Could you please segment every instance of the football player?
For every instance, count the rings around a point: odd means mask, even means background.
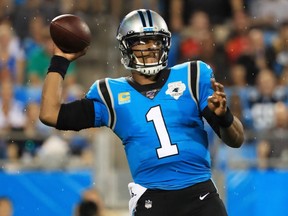
[[[109,127],[122,140],[130,169],[134,182],[128,185],[131,196],[129,204],[130,214],[137,216],[225,216],[227,212],[212,180],[208,138],[204,128],[203,117],[209,123],[217,135],[230,147],[237,148],[242,145],[244,137],[242,124],[230,111],[227,105],[224,86],[215,80],[211,67],[202,61],[195,61],[187,62],[168,68],[167,63],[168,55],[171,44],[171,35],[163,18],[157,13],[151,10],[142,9],[133,11],[126,15],[120,24],[117,33],[117,38],[122,56],[121,63],[130,71],[131,75],[114,79],[110,78],[95,81],[86,95],[83,99],[62,105],[61,100],[63,80],[70,62],[84,55],[87,50],[72,54],[63,53],[56,45],[43,89],[40,118],[45,124],[55,127],[60,130],[79,130],[92,127]]]

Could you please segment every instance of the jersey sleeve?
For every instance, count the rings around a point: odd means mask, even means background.
[[[211,78],[214,78],[214,74],[212,68],[207,64],[202,61],[198,61],[199,79],[198,83],[199,89],[199,96],[198,101],[199,99],[199,105],[202,112],[208,104],[207,99],[208,97],[212,95],[214,91],[211,84]]]
[[[99,85],[99,81],[96,81],[90,88],[88,92],[85,97],[88,99],[93,101],[95,114],[95,127],[108,126],[108,122],[109,116],[108,110],[106,106],[100,90]]]

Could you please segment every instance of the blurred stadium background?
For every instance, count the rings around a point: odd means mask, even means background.
[[[160,13],[167,21],[173,36],[169,62],[170,66],[180,62],[199,59],[205,61],[213,67],[216,79],[225,85],[230,108],[242,121],[245,127],[246,137],[244,146],[240,149],[230,149],[224,146],[207,126],[207,130],[211,144],[212,165],[215,182],[231,216],[249,215],[253,216],[288,215],[288,190],[286,186],[288,179],[288,114],[287,110],[288,98],[287,84],[288,80],[288,0],[223,0],[219,1],[207,0],[109,0],[0,0],[0,170],[0,197],[8,197],[13,205],[13,216],[59,216],[72,216],[85,191],[95,187],[104,202],[104,215],[127,215],[129,195],[127,185],[131,180],[122,145],[117,137],[105,128],[93,129],[77,132],[62,132],[46,127],[39,122],[38,118],[41,89],[51,54],[51,41],[48,30],[50,21],[59,14],[72,13],[81,16],[90,26],[93,36],[92,44],[86,56],[72,64],[65,83],[66,87],[64,98],[66,102],[82,97],[96,79],[107,77],[127,76],[120,62],[120,54],[115,37],[119,22],[129,11],[139,8],[150,8]]]

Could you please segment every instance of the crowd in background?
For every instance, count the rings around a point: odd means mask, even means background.
[[[53,167],[60,163],[67,163],[65,157],[74,157],[80,160],[82,165],[91,165],[91,135],[69,132],[61,133],[42,124],[38,118],[41,89],[50,60],[53,45],[49,32],[49,24],[55,16],[65,13],[72,13],[81,16],[86,20],[107,15],[118,24],[124,15],[131,10],[139,8],[150,8],[160,13],[166,19],[172,34],[172,44],[169,56],[169,66],[186,61],[201,60],[209,64],[214,70],[216,79],[225,85],[225,89],[228,96],[229,107],[243,123],[246,131],[246,143],[241,150],[233,151],[222,145],[215,147],[215,159],[219,168],[225,168],[229,159],[238,159],[242,161],[249,161],[257,167],[268,168],[288,164],[288,138],[287,134],[288,122],[288,113],[287,109],[288,99],[288,15],[286,11],[288,7],[288,2],[284,0],[222,0],[218,1],[210,0],[154,0],[146,1],[136,0],[131,2],[116,0],[105,1],[101,0],[0,0],[0,160],[5,161],[1,169],[12,170],[29,164],[37,158],[41,167],[41,162],[47,166],[46,160],[53,155],[54,160],[48,166]],[[84,96],[85,92],[83,84],[77,81],[77,62],[72,62],[65,80],[65,103]],[[100,40],[96,34],[93,38]],[[123,69],[119,63],[119,71]],[[211,139],[215,140],[215,136],[211,135]],[[209,134],[213,133],[207,129]]]

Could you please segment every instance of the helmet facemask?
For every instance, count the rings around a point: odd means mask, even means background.
[[[122,55],[122,63],[129,69],[135,70],[143,74],[148,75],[155,75],[161,70],[167,67],[168,54],[170,45],[170,37],[164,34],[159,34],[155,35],[134,35],[123,38],[121,42],[120,48]],[[141,46],[145,47],[146,43],[150,45],[150,47],[144,48],[140,48]],[[146,59],[150,58],[150,62]],[[151,61],[152,57],[155,61]]]

